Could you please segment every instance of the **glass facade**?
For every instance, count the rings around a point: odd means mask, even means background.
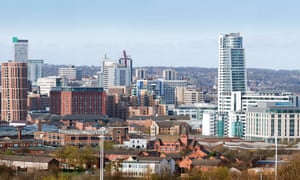
[[[219,112],[228,112],[230,109],[230,102],[228,99],[233,91],[237,91],[246,92],[246,78],[245,61],[243,45],[243,39],[240,33],[231,33],[229,34],[224,34],[220,35],[219,40],[219,53],[218,76],[218,108]]]
[[[285,107],[283,106],[281,111],[279,111],[280,107],[274,107],[273,108],[271,104],[267,107],[259,106],[250,108],[247,113],[246,122],[247,126],[246,133],[246,139],[254,140],[258,138],[267,142],[273,142],[275,137],[278,137],[279,142],[283,143],[292,142],[296,142],[300,140],[300,113],[294,113],[300,109],[295,107],[289,106],[291,107]]]
[[[219,41],[218,76],[218,113],[229,113],[232,111],[238,111],[239,109],[240,103],[236,103],[241,101],[240,97],[234,96],[232,99],[232,92],[240,92],[241,95],[245,93],[246,89],[246,80],[245,59],[245,55],[243,45],[243,37],[238,33],[230,33],[228,34],[221,34],[219,37]],[[234,131],[236,130],[229,128],[235,128],[235,126],[227,121],[225,121],[224,124],[225,125],[224,130],[224,136],[228,135],[231,136],[231,133],[235,134]]]

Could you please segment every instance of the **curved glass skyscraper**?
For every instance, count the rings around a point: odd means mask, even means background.
[[[218,132],[223,132],[217,136],[242,136],[244,127],[244,113],[242,112],[241,97],[245,93],[246,89],[246,81],[245,58],[245,54],[243,46],[243,39],[240,33],[231,33],[229,34],[221,34],[219,37],[219,53],[218,76],[218,122],[221,122],[222,126],[218,127]]]
[[[237,110],[230,108],[235,107],[230,105],[235,102],[232,102],[231,98],[232,92],[240,92],[243,94],[246,90],[246,81],[245,58],[245,54],[243,46],[243,39],[240,33],[231,33],[229,34],[221,34],[219,37],[219,53],[218,76],[218,109],[219,113],[226,113],[232,110],[235,111]]]

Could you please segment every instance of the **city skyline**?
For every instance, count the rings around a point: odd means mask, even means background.
[[[299,2],[295,1],[273,1],[267,0],[262,2],[257,0],[240,2],[234,1],[218,1],[200,2],[193,0],[182,2],[178,0],[172,1],[168,0],[164,1],[139,1],[135,0],[121,1],[116,0],[108,1],[62,1],[37,2],[30,0],[25,2],[14,0],[10,1],[2,1],[0,9],[1,22],[0,47],[0,61],[5,62],[13,58],[11,38],[15,36],[29,40],[29,59],[44,59],[46,64],[101,65],[105,53],[111,59],[117,61],[122,55],[122,49],[126,50],[133,60],[134,67],[149,66],[177,66],[218,67],[218,35],[234,32],[240,32],[244,38],[244,46],[246,50],[246,68],[297,69],[300,65],[298,61],[300,57],[298,53],[300,36],[299,31],[300,27],[295,23],[300,13],[297,9]]]

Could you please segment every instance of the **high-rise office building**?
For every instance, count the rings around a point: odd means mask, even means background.
[[[59,72],[58,72],[60,77],[65,78],[69,80],[81,80],[82,78],[82,71],[77,68],[73,65],[72,65],[68,67],[59,68]]]
[[[14,46],[14,61],[17,62],[26,62],[28,59],[28,40],[23,40],[16,38],[18,37],[13,37],[12,42],[13,40]]]
[[[28,67],[28,80],[30,80],[33,85],[36,85],[37,81],[37,79],[42,77],[42,70],[43,64],[43,60],[29,60],[27,61]]]
[[[106,90],[111,87],[114,86],[129,86],[131,82],[131,71],[130,66],[126,66],[126,65],[122,63],[122,64],[112,61],[106,58],[106,59],[103,60],[102,71],[102,79],[101,81],[104,88]]]
[[[175,70],[171,69],[167,69],[163,70],[163,79],[166,80],[177,80],[177,72]]]
[[[8,121],[21,120],[26,120],[27,112],[27,62],[6,62],[1,64],[1,82],[2,86],[1,91],[2,89],[1,100],[1,116],[2,120]]]
[[[246,90],[246,79],[245,58],[243,44],[243,39],[240,33],[231,33],[229,34],[221,34],[219,38],[219,53],[218,76],[218,111],[221,113],[226,113],[230,111],[235,111],[235,109],[231,109],[231,93],[236,91],[244,93]]]
[[[115,86],[116,82],[116,75],[115,71],[117,66],[117,63],[112,61],[108,59],[104,59],[102,65],[102,74],[101,72],[102,78],[102,84],[104,89],[107,90],[109,87],[114,86]]]
[[[135,71],[135,80],[143,80],[147,79],[147,69],[143,68],[136,68]]]

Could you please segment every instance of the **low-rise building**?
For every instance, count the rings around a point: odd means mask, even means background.
[[[152,174],[156,174],[160,175],[168,173],[169,174],[173,174],[175,171],[175,161],[171,158],[151,157],[140,157],[130,156],[129,158],[122,161],[118,166],[118,171],[122,173],[122,176],[129,177],[151,177]],[[112,172],[115,173],[115,171],[112,167]]]
[[[134,116],[130,117],[126,120],[129,126],[130,125],[137,125],[141,126],[150,127],[152,123],[153,120],[152,120],[151,116]]]
[[[161,121],[153,121],[150,130],[150,134],[151,136],[164,135],[175,135],[186,134],[190,134],[191,130],[191,128],[187,122],[178,120],[179,121],[173,120],[163,120]]]
[[[34,133],[34,139],[39,140],[40,140],[46,145],[55,146],[74,145],[79,146],[83,146],[88,144],[94,146],[98,146],[100,138],[100,136],[104,136],[104,140],[109,141],[113,141],[122,144],[124,140],[128,140],[128,128],[126,127],[111,127],[107,128],[102,128],[95,130],[79,130],[73,129],[63,130],[61,129],[57,131],[59,132],[52,132],[38,131]]]
[[[8,155],[0,155],[0,165],[3,165],[14,168],[15,169],[19,169],[26,170],[32,172],[35,170],[48,170],[52,168],[57,168],[59,164],[59,162],[55,159],[52,157],[32,156],[26,156]]]
[[[263,140],[267,142],[275,142],[275,138],[278,138],[279,142],[291,142],[289,141],[297,142],[300,138],[300,108],[293,106],[289,105],[286,103],[274,103],[270,102],[268,103],[258,103],[258,107],[248,107],[248,111],[246,115],[246,139],[253,140]]]
[[[39,140],[27,139],[21,139],[23,140],[15,139],[11,139],[7,137],[0,139],[0,149],[15,148],[22,148],[37,147],[41,147],[43,144],[43,142]]]
[[[127,148],[138,149],[147,149],[148,140],[147,139],[137,138],[132,138],[128,141],[124,141],[123,143]]]
[[[27,97],[27,106],[28,110],[33,112],[38,111],[44,111],[49,110],[50,103],[50,99],[47,95],[35,94],[29,94]]]
[[[173,153],[178,153],[182,151],[187,148],[189,144],[188,135],[184,134],[179,135],[159,135],[154,143],[154,150],[159,152],[168,153],[166,154]]]

